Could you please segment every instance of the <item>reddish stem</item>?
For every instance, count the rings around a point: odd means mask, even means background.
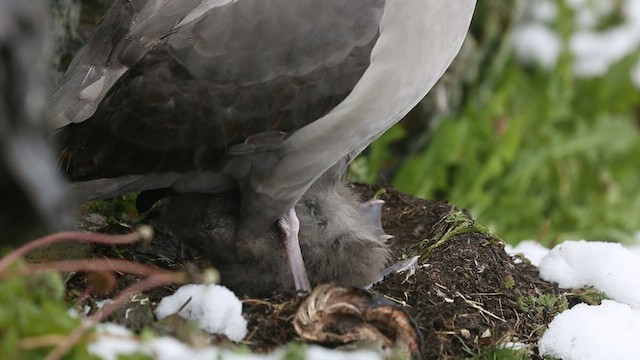
[[[123,235],[112,235],[89,232],[81,231],[70,231],[55,233],[35,240],[27,243],[16,249],[0,260],[0,273],[6,270],[9,265],[21,257],[36,249],[65,241],[91,242],[94,243],[119,245],[120,244],[127,244],[141,240],[149,240],[153,235],[152,229],[148,226],[142,226],[132,233]]]
[[[66,272],[66,273],[83,271],[90,272],[110,271],[148,277],[166,274],[173,274],[174,272],[143,264],[133,262],[128,260],[104,258],[105,259],[83,259],[59,261],[50,262],[38,264],[31,264],[6,275],[32,275],[48,271]],[[4,277],[0,274],[0,278]]]
[[[184,283],[188,280],[188,276],[184,273],[176,272],[155,273],[148,278],[137,282],[128,287],[118,294],[116,298],[90,317],[74,330],[63,340],[59,344],[52,352],[48,354],[45,360],[59,360],[83,337],[90,328],[104,320],[133,296],[146,290],[163,285]]]

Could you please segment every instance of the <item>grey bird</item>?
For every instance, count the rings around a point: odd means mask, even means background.
[[[174,244],[182,242],[197,253],[198,257],[212,263],[221,274],[221,284],[226,286],[240,296],[264,296],[275,292],[294,289],[294,282],[276,226],[265,231],[259,240],[251,245],[253,254],[261,254],[259,261],[243,256],[243,250],[237,247],[235,235],[240,213],[240,194],[235,191],[216,194],[175,194],[164,201],[152,215],[149,224],[155,228],[156,236],[155,242],[159,244]],[[387,240],[391,237],[383,232],[380,220],[381,200],[362,202],[346,182],[320,177],[294,206],[300,222],[299,241],[310,284],[332,283],[349,287],[364,287],[379,280],[390,256]],[[162,256],[175,256],[171,251]]]
[[[74,57],[60,89],[54,94],[51,104],[52,118],[59,129],[57,135],[62,147],[61,166],[75,183],[76,195],[81,199],[108,197],[135,191],[170,188],[178,192],[221,192],[238,188],[241,194],[240,218],[234,244],[247,260],[260,261],[265,255],[261,241],[266,231],[278,222],[296,289],[306,290],[310,288],[297,237],[296,203],[321,176],[340,182],[348,162],[416,105],[439,79],[458,52],[468,30],[476,0],[183,0],[116,0],[83,49]]]
[[[47,0],[5,0],[0,3],[0,197],[0,245],[16,245],[49,231],[65,227],[70,219],[66,206],[66,189],[64,181],[56,169],[52,143],[48,142],[49,132],[44,115],[49,87],[47,62],[53,49],[50,33],[51,23]]]

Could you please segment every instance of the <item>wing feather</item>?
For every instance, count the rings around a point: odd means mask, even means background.
[[[199,4],[200,0],[183,0],[179,1],[165,0],[146,1],[142,0],[117,0],[109,9],[95,29],[87,44],[76,54],[64,76],[63,83],[50,99],[50,115],[52,127],[59,128],[68,124],[81,122],[89,118],[95,111],[106,94],[123,74],[124,74],[155,46],[186,16]]]
[[[103,99],[96,104],[74,99],[64,108],[82,115],[95,111],[86,121],[80,117],[59,131],[66,168],[73,179],[82,180],[154,172],[209,170],[219,169],[227,160],[227,147],[242,142],[250,136],[270,131],[292,132],[323,116],[346,97],[366,70],[377,37],[385,0],[236,0],[210,0],[207,4],[193,7],[177,17],[173,8],[164,12],[175,16],[173,23],[152,48],[142,48],[145,52],[134,64],[126,63],[127,69],[114,82],[92,83],[80,88],[91,99]],[[142,33],[162,34],[158,31],[145,31],[146,27],[136,28],[137,39]],[[134,43],[116,44],[115,49],[139,46]],[[159,0],[142,7],[145,11]],[[130,19],[140,17],[134,13]],[[93,40],[86,47],[91,48]]]

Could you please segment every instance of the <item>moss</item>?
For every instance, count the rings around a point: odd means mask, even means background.
[[[516,291],[516,300],[518,308],[524,313],[528,315],[533,322],[539,324],[539,331],[546,329],[547,321],[549,317],[562,312],[569,308],[569,303],[565,295],[548,294],[532,295],[524,295],[518,291]]]
[[[490,233],[488,228],[476,222],[466,213],[462,210],[456,209],[449,213],[446,217],[444,217],[438,226],[440,227],[433,238],[423,240],[419,246],[422,252],[421,256],[426,257],[435,249],[451,239],[459,235],[471,233],[477,233],[486,235],[490,235],[490,238],[494,238]]]

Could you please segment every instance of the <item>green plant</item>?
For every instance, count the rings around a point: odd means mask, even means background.
[[[637,117],[640,106],[640,91],[634,87],[629,74],[640,59],[640,49],[612,66],[604,76],[590,78],[575,77],[573,69],[574,60],[568,49],[568,37],[574,30],[574,14],[567,6],[560,6],[558,17],[553,26],[565,43],[565,49],[554,68],[547,70],[518,63],[513,55],[492,59],[486,67],[495,71],[484,71],[468,91],[469,95],[459,111],[442,120],[431,135],[427,147],[402,162],[391,183],[401,191],[421,197],[443,199],[469,210],[478,222],[488,225],[492,232],[512,243],[537,237],[546,244],[564,240],[582,238],[613,241],[631,241],[634,232],[640,229],[640,179],[636,174],[640,164],[640,122]],[[373,151],[367,160],[362,160],[372,171],[384,167],[374,163],[377,159],[385,159],[380,150],[403,133],[396,131],[372,145]],[[509,36],[504,36],[502,41],[509,41]],[[372,176],[361,177],[367,179],[376,179]]]
[[[0,280],[0,354],[13,354],[21,359],[42,359],[63,339],[71,332],[80,325],[82,319],[70,313],[68,304],[64,300],[64,284],[60,275],[53,272],[47,272],[32,276],[20,276]],[[89,359],[85,344],[76,344],[67,352],[66,359]]]

